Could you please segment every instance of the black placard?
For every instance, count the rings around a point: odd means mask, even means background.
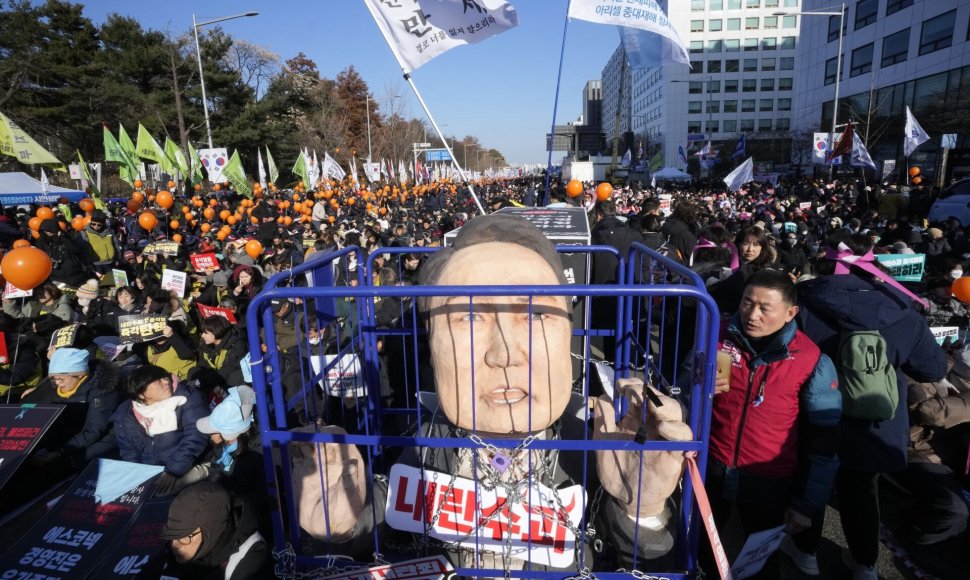
[[[0,489],[4,486],[64,409],[62,405],[27,405],[0,405]]]
[[[91,577],[100,579],[119,578],[157,577],[164,564],[164,553],[167,542],[159,536],[166,522],[172,497],[149,501],[141,506],[125,533],[123,539],[102,561]]]
[[[121,344],[130,344],[146,342],[163,337],[167,319],[163,316],[149,315],[143,314],[124,315],[118,318],[119,332],[119,336]]]

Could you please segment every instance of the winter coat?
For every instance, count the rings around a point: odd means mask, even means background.
[[[240,365],[240,361],[249,351],[248,343],[246,337],[240,333],[236,327],[231,327],[218,345],[199,344],[199,369],[206,369],[216,372],[225,386],[231,387],[246,384]]]
[[[823,276],[798,284],[798,326],[838,365],[837,352],[841,331],[878,330],[887,343],[887,359],[896,368],[900,406],[891,420],[879,422],[866,421],[843,416],[840,458],[842,465],[856,470],[880,473],[903,469],[906,464],[906,453],[909,443],[909,421],[906,409],[908,376],[920,382],[931,382],[941,379],[946,372],[946,359],[942,348],[937,344],[924,319],[913,307],[907,297],[885,283],[871,280],[852,274]]]
[[[67,295],[62,295],[60,299],[55,303],[51,305],[44,305],[35,299],[31,299],[22,303],[19,299],[3,301],[3,309],[4,313],[14,318],[36,318],[40,316],[50,314],[66,322],[71,322],[79,318],[72,308],[71,302]]]
[[[595,224],[591,232],[591,240],[594,245],[602,245],[611,246],[619,250],[621,257],[626,260],[630,248],[636,242],[644,242],[641,234],[615,216],[607,216]],[[614,284],[620,282],[616,270],[618,261],[612,253],[604,252],[597,252],[593,254],[592,274],[591,280],[593,284]]]
[[[175,409],[178,427],[173,431],[150,437],[134,415],[133,404],[131,400],[124,401],[110,418],[114,424],[117,441],[121,457],[124,461],[163,466],[166,472],[177,477],[183,477],[206,452],[209,442],[208,435],[197,431],[196,422],[209,414],[209,410],[198,390],[180,383],[172,396],[185,396],[187,401]]]
[[[667,237],[668,245],[671,250],[670,257],[677,260],[682,263],[687,264],[697,243],[697,237],[690,225],[676,218],[671,217],[666,220],[661,228],[661,232]]]
[[[89,362],[89,375],[69,398],[58,396],[57,388],[47,376],[40,385],[23,399],[22,403],[49,405],[54,404],[65,405],[64,411],[44,438],[45,444],[49,450],[60,450],[76,465],[81,465],[91,459],[108,456],[116,447],[111,418],[121,401],[118,370],[110,362],[94,359]]]
[[[89,253],[87,247],[73,238],[63,234],[59,234],[52,239],[47,238],[46,232],[35,243],[36,247],[42,250],[50,256],[53,264],[51,279],[56,282],[61,282],[69,286],[76,287],[81,285],[92,276],[93,269],[88,259]]]
[[[710,458],[735,472],[769,479],[794,481],[791,505],[808,515],[824,508],[838,467],[838,427],[841,414],[841,397],[837,388],[837,378],[833,364],[808,337],[798,330],[794,321],[787,324],[757,353],[740,328],[740,320],[736,317],[722,325],[719,350],[731,354],[730,391],[715,395],[711,421]]]
[[[949,372],[944,380],[933,383],[908,382],[908,406],[911,424],[910,431],[911,445],[908,458],[911,463],[947,464],[955,473],[962,473],[966,468],[967,455],[966,428],[970,420],[970,376],[961,376],[956,367]],[[963,373],[967,374],[964,366]]]

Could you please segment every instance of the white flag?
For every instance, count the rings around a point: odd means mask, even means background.
[[[750,157],[724,178],[724,182],[732,192],[736,192],[746,183],[753,181],[753,158]]]
[[[670,49],[672,50],[671,61],[689,63],[689,55],[686,45],[656,0],[638,0],[636,8],[623,7],[617,3],[600,0],[572,0],[569,5],[568,17],[599,23],[639,29],[658,35],[671,41]],[[654,51],[659,51],[659,44]]]
[[[622,26],[618,26],[620,37],[631,69],[641,69],[675,63],[690,65],[688,55],[677,42],[665,37],[644,30]]]
[[[621,162],[621,166],[626,167],[630,167],[632,160],[632,154],[630,149],[628,148],[627,152],[624,155]]]
[[[518,18],[515,8],[509,3],[502,0],[412,0],[405,2],[383,2],[379,0],[364,0],[377,25],[404,72],[409,73],[441,54],[459,45],[474,44],[517,26]]]
[[[906,116],[905,133],[904,150],[905,156],[908,157],[917,149],[919,145],[930,139],[929,135],[922,128],[913,115],[908,105],[906,108]]]
[[[877,168],[865,146],[857,132],[853,133],[853,141],[850,165],[858,167],[869,167],[874,170]]]
[[[709,140],[706,145],[699,151],[695,155],[699,157],[704,157],[712,155],[711,144]]]
[[[334,159],[326,151],[322,166],[322,175],[328,178],[332,178],[338,181],[342,180],[346,175],[346,173]]]
[[[258,155],[258,179],[260,184],[263,189],[267,188],[266,174],[261,154],[261,150],[257,149]]]
[[[42,166],[41,171],[41,177],[40,181],[43,194],[50,194],[50,184],[47,176]]]
[[[352,157],[351,164],[350,169],[351,167],[351,174],[354,184],[359,184],[358,175],[356,164],[356,157]]]
[[[321,176],[320,169],[315,150],[312,157],[308,153],[308,151],[304,151],[304,158],[307,164],[307,175],[309,180],[308,189],[311,191],[316,189],[316,186]]]

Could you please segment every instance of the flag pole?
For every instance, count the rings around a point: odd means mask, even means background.
[[[555,141],[555,130],[558,104],[563,64],[569,20],[569,8],[572,0],[568,0],[566,10],[566,16],[564,21],[562,41],[560,55],[554,104],[549,146],[545,187],[545,191],[543,201],[543,206],[549,205],[552,154]],[[577,156],[578,154],[578,142],[577,144]]]
[[[467,183],[469,191],[481,215],[485,215],[486,213],[471,183],[467,178],[462,167],[458,164],[454,154],[446,139],[444,137],[439,127],[413,81],[409,73],[404,73],[403,77],[407,81],[425,112],[427,116],[452,159],[455,167],[461,177],[461,179]]]

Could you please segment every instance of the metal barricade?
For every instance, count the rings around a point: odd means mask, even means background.
[[[701,470],[705,466],[715,360],[704,355],[717,347],[716,307],[700,280],[686,269],[638,244],[619,264],[624,284],[547,286],[374,286],[372,278],[374,254],[364,262],[357,247],[312,258],[297,268],[274,276],[251,304],[247,316],[253,384],[256,391],[263,450],[279,574],[285,577],[320,577],[350,568],[433,555],[454,545],[419,534],[402,535],[408,543],[386,536],[378,497],[389,494],[387,476],[405,450],[448,450],[460,459],[465,452],[474,462],[487,450],[498,456],[526,451],[530,469],[526,477],[531,483],[533,455],[558,463],[559,453],[581,452],[577,468],[585,491],[587,474],[595,472],[595,451],[678,451],[697,452]],[[452,429],[444,436],[432,436],[440,422],[433,413],[434,389],[424,327],[414,302],[432,297],[452,297],[474,317],[476,300],[491,297],[520,297],[532,321],[536,299],[564,297],[574,308],[596,298],[617,298],[616,328],[592,328],[588,308],[580,309],[583,320],[573,320],[572,352],[561,355],[578,359],[581,371],[572,375],[570,410],[586,427],[578,437],[513,438],[489,437]],[[368,501],[360,508],[379,525],[352,540],[356,560],[326,541],[312,540],[300,526],[298,489],[304,489],[290,471],[295,445],[312,443],[318,464],[324,459],[318,444],[356,445],[364,464]],[[641,376],[665,393],[682,396],[695,440],[686,442],[592,439],[590,338],[605,335],[617,338],[612,369],[616,377]],[[629,570],[599,569],[588,557],[586,548],[604,537],[592,527],[597,498],[583,492],[577,525],[569,525],[558,510],[554,519],[546,515],[547,525],[565,524],[578,546],[572,572],[552,572],[526,562],[522,568],[455,567],[457,576],[498,576],[530,578],[560,578],[587,575],[605,578],[647,577],[634,552]],[[648,573],[663,578],[694,577],[700,521],[695,511],[690,480],[684,475],[677,497],[676,540],[666,571]],[[483,517],[483,506],[472,502],[470,519],[476,531],[464,541],[477,559],[485,552],[482,525],[499,520],[488,530],[510,547],[515,530],[510,513]],[[664,339],[692,336],[686,358],[693,362],[693,373],[665,367]],[[432,511],[421,511],[425,532],[430,518],[437,519],[452,490],[451,483]],[[562,246],[559,252],[615,252],[612,248]],[[543,540],[532,528],[518,553]],[[381,249],[393,254],[434,252],[433,248]],[[695,307],[692,317],[677,317],[673,311],[689,302]],[[529,374],[532,378],[533,332],[529,330]],[[340,425],[347,433],[335,433],[323,426]],[[319,498],[326,516],[327,497]],[[335,522],[324,521],[326,534]],[[328,481],[320,474],[320,489]],[[480,479],[472,478],[477,493]]]

